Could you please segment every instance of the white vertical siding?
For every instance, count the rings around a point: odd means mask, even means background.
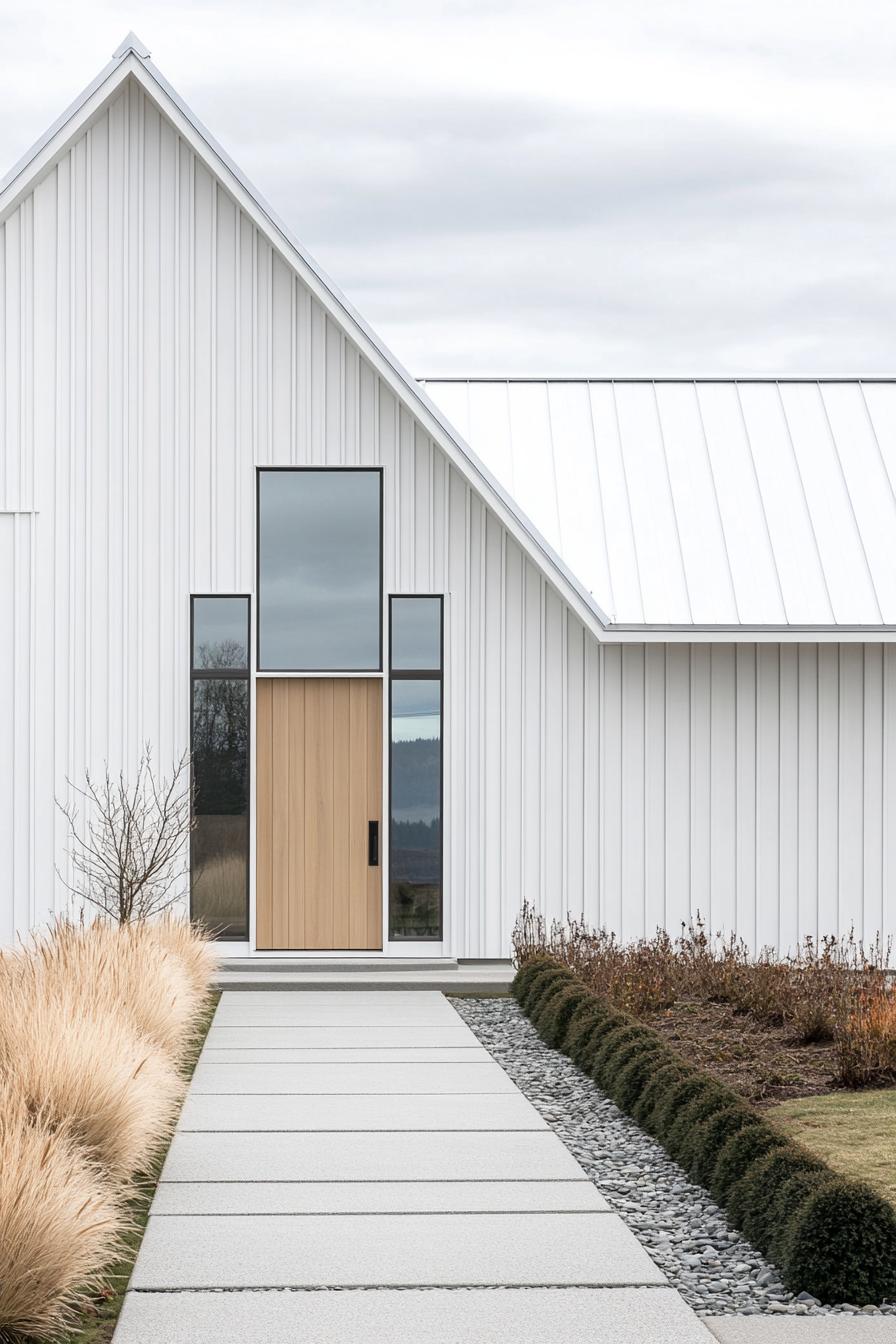
[[[445,734],[445,952],[468,957],[506,955],[509,928],[523,898],[558,918],[568,910],[636,937],[662,923],[673,931],[699,909],[713,926],[735,927],[753,941],[791,942],[800,934],[847,927],[893,930],[896,816],[896,655],[890,646],[598,644],[480,498],[136,85],[127,87],[0,228],[0,659],[0,940],[65,903],[53,866],[64,866],[64,830],[53,801],[87,766],[131,769],[146,739],[164,766],[188,744],[189,593],[254,591],[257,465],[376,465],[385,468],[385,591],[446,593]],[[629,395],[596,385],[549,403],[536,388],[513,435],[549,432],[565,462],[592,481],[595,505],[586,520],[548,480],[528,484],[551,495],[551,538],[589,526],[606,541],[598,560],[634,603],[659,561],[635,548],[601,501],[628,490],[632,510],[648,510],[646,482],[665,457],[668,497],[687,497],[688,460],[668,426],[697,421],[685,395],[670,423]],[[693,554],[668,529],[649,543],[671,555],[666,591],[644,597],[685,618]],[[630,477],[617,438],[637,421],[646,448]],[[472,390],[457,414],[487,424],[489,411]],[[584,424],[607,449],[574,460]]]

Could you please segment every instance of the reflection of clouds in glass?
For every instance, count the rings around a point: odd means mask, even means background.
[[[392,718],[418,717],[440,714],[441,686],[440,680],[396,680],[392,682]]]
[[[430,599],[416,597],[412,598],[392,598],[392,667],[397,670],[436,670],[440,669],[441,649],[441,601],[437,598]]]
[[[325,670],[378,667],[380,647],[380,476],[375,471],[268,471],[260,473],[259,598],[260,664],[266,668]]]
[[[247,635],[248,631],[248,599],[244,597],[196,597],[193,602],[193,655],[195,667],[248,667]]]

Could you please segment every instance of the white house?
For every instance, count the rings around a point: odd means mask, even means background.
[[[696,913],[761,945],[836,930],[896,932],[896,384],[889,381],[421,380],[409,376],[220,149],[130,35],[105,68],[0,187],[0,942],[65,906],[66,826],[53,800],[88,767],[132,771],[146,739],[163,767],[192,743],[197,787],[193,906],[253,955],[298,951],[501,957],[524,899],[551,915],[574,911],[632,937]]]

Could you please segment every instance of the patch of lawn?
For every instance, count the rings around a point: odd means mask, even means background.
[[[896,1204],[896,1088],[855,1092],[839,1091],[823,1095],[788,1100],[766,1111],[767,1118],[782,1129],[787,1136],[802,1144],[836,1170],[852,1178],[865,1180],[887,1199]]]
[[[124,1237],[126,1252],[118,1262],[110,1266],[106,1274],[107,1287],[103,1293],[95,1297],[89,1309],[85,1313],[78,1329],[66,1337],[66,1344],[107,1344],[111,1341],[144,1232],[151,1204],[168,1148],[168,1143],[156,1156],[151,1168],[140,1182],[128,1206],[134,1228]],[[195,1043],[185,1062],[185,1075],[191,1077],[209,1029],[220,995],[217,991],[212,997],[207,1011],[197,1030]]]

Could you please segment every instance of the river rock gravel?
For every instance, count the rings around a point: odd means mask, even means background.
[[[693,1184],[657,1141],[648,1136],[608,1098],[566,1056],[544,1045],[513,998],[452,998],[451,1003],[487,1049],[563,1141],[608,1202],[617,1211],[692,1308],[700,1315],[757,1314],[821,1315],[826,1314],[896,1314],[896,1304],[875,1308],[853,1304],[824,1305],[805,1294],[794,1295],[781,1284],[776,1269],[737,1232],[729,1227],[724,1214],[704,1189]]]

